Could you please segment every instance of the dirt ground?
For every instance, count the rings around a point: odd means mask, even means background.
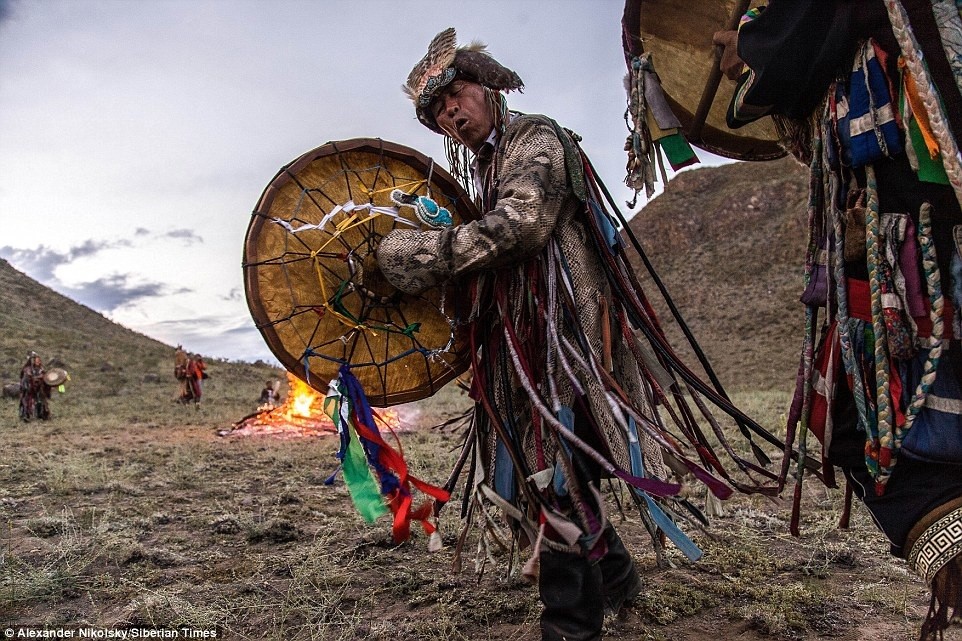
[[[354,511],[342,481],[324,484],[335,468],[335,437],[219,436],[224,418],[177,406],[172,426],[148,421],[115,425],[97,420],[20,424],[5,404],[0,435],[0,623],[39,630],[91,627],[107,630],[136,628],[215,630],[225,639],[389,639],[396,641],[431,639],[539,639],[537,590],[516,576],[521,561],[507,553],[477,577],[474,544],[466,545],[461,573],[452,571],[453,550],[459,531],[459,496],[441,514],[444,550],[429,554],[423,532],[401,545],[392,543],[387,519],[366,525]],[[710,535],[695,535],[706,556],[694,564],[670,548],[664,567],[658,565],[647,533],[636,515],[617,516],[616,494],[609,492],[615,524],[635,558],[647,589],[625,616],[606,618],[607,638],[678,641],[839,639],[872,641],[914,639],[928,605],[926,590],[902,562],[893,559],[865,512],[856,508],[849,531],[835,528],[842,493],[828,491],[813,480],[806,485],[801,538],[788,534],[789,503],[737,494],[712,521]],[[426,480],[442,484],[456,455],[459,429],[429,429],[439,421],[414,406],[402,406],[400,441],[415,472]]]

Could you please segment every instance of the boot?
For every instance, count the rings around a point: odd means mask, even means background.
[[[640,594],[642,587],[641,581],[631,556],[614,528],[610,524],[605,530],[603,534],[608,550],[598,563],[602,577],[604,592],[604,609],[613,613],[618,613],[624,604],[628,603]]]
[[[579,554],[543,550],[539,555],[540,561],[539,588],[543,609],[541,620],[542,641],[600,641],[604,617],[604,606],[601,568]]]

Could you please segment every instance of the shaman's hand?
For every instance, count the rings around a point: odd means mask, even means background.
[[[734,30],[717,31],[713,35],[713,43],[723,48],[720,59],[719,67],[725,76],[732,80],[737,80],[743,71],[745,63],[738,55],[737,49],[738,31]]]

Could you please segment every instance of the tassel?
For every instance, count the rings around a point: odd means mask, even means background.
[[[539,528],[533,549],[529,558],[522,568],[522,577],[531,584],[537,585],[539,579],[540,569],[540,553],[542,544],[545,534],[545,523],[542,523]]]
[[[331,486],[335,483],[338,472],[341,471],[341,465],[339,464],[334,470],[322,483],[327,486]]]
[[[428,551],[433,553],[440,551],[443,547],[443,542],[439,532],[436,530],[430,534],[429,538],[428,547]]]
[[[341,441],[341,446],[336,456],[341,462],[340,468],[346,485],[356,509],[365,521],[371,523],[388,512],[378,487],[366,463],[363,448],[351,427],[350,408],[339,390],[338,380],[332,380],[329,386],[329,391],[324,403],[324,409],[336,427]],[[333,484],[336,471],[324,483]]]
[[[853,496],[853,488],[850,482],[846,481],[846,486],[843,510],[838,525],[838,529],[848,529],[850,526],[850,519]]]
[[[725,514],[725,510],[722,501],[713,494],[709,492],[706,493],[705,508],[706,514],[711,517],[723,517]]]
[[[630,131],[625,144],[625,150],[628,154],[626,185],[635,191],[634,199],[627,204],[634,209],[639,194],[643,188],[648,199],[654,194],[655,168],[657,164],[663,181],[667,184],[667,176],[661,154],[665,155],[674,171],[700,161],[682,133],[681,124],[672,111],[653,66],[650,52],[630,59],[626,87],[629,102],[625,117]]]
[[[802,495],[802,488],[801,475],[796,480],[793,495],[793,501],[790,522],[790,532],[793,536],[798,537],[800,536],[800,506]]]
[[[696,561],[701,558],[702,552],[697,546],[658,505],[651,496],[641,490],[632,488],[634,492],[645,501],[650,517],[664,535],[691,561]],[[637,427],[633,418],[629,417],[628,423],[629,433],[629,450],[631,473],[637,477],[643,477],[645,473],[644,469],[643,458],[637,431]]]
[[[411,521],[419,521],[429,537],[437,532],[431,520],[434,502],[430,499],[412,511],[411,485],[438,502],[447,502],[450,498],[449,492],[424,482],[410,474],[402,454],[386,443],[378,430],[374,414],[362,387],[347,365],[343,365],[336,380],[331,382],[330,391],[325,401],[325,410],[334,422],[341,437],[341,447],[337,455],[341,461],[344,477],[355,506],[364,519],[371,523],[389,510],[394,516],[392,535],[395,542],[399,543],[409,538]]]

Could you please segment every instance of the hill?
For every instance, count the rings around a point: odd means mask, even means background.
[[[739,163],[680,172],[671,182],[665,192],[651,201],[628,223],[726,388],[737,389],[792,389],[804,324],[803,309],[799,301],[807,236],[807,169],[789,158],[763,163]],[[657,290],[649,278],[641,278],[650,298],[660,300]],[[667,329],[675,345],[681,347],[685,341],[675,326]],[[665,322],[670,316],[662,304],[659,317]],[[635,261],[636,271],[643,272],[640,259]]]
[[[0,379],[5,383],[16,382],[30,350],[37,351],[46,366],[58,366],[67,370],[71,378],[65,395],[54,399],[52,410],[56,413],[60,404],[84,415],[95,416],[103,412],[126,413],[131,421],[150,422],[170,413],[157,411],[162,407],[167,408],[178,390],[173,375],[173,347],[112,322],[101,314],[51,290],[13,267],[8,261],[0,259],[0,291],[4,292],[3,312],[0,316]],[[256,399],[266,378],[281,376],[281,372],[268,364],[234,363],[205,356],[211,377],[207,384],[217,394],[210,394],[211,402],[234,400],[234,396]]]

